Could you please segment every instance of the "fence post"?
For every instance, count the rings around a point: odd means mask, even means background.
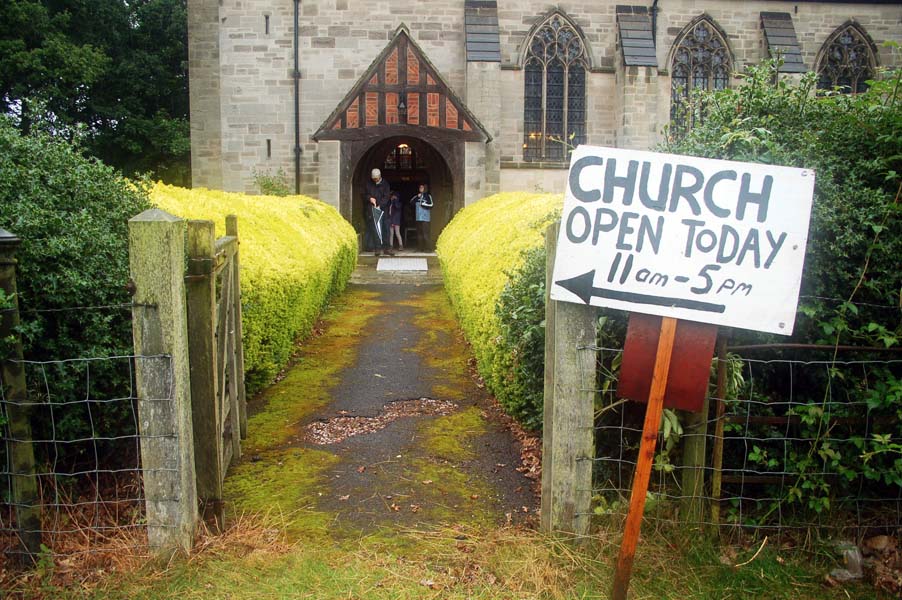
[[[186,283],[193,428],[195,447],[195,466],[197,477],[197,494],[204,506],[205,514],[212,511],[221,527],[223,519],[222,499],[223,441],[218,432],[222,418],[217,394],[218,386],[218,370],[216,366],[216,298],[214,270],[215,250],[215,230],[213,221],[190,220],[188,224],[188,273]]]
[[[724,437],[724,423],[726,387],[727,348],[727,338],[722,338],[719,342],[717,348],[717,373],[715,397],[715,423],[714,444],[712,454],[712,481],[711,520],[715,527],[720,526],[720,501],[722,482],[722,472]]]
[[[236,215],[227,215],[226,220],[226,235],[235,237],[238,243],[234,259],[233,291],[232,296],[234,305],[233,312],[235,319],[235,329],[236,343],[235,354],[238,390],[238,400],[240,431],[240,437],[245,440],[247,436],[247,408],[245,378],[245,368],[243,348],[243,336],[242,313],[240,282],[240,239],[238,235],[238,224]]]
[[[7,451],[11,466],[12,503],[15,507],[20,544],[25,560],[32,560],[41,550],[41,526],[30,419],[30,410],[28,406],[21,339],[16,329],[19,324],[15,255],[21,240],[6,230],[0,229],[0,288],[12,301],[11,307],[0,310],[0,344],[5,350],[0,357],[0,384],[4,390],[0,396],[6,399],[5,406],[11,440],[7,440]]]
[[[560,222],[549,225],[546,234],[546,320],[544,401],[543,416],[543,459],[541,509],[541,528],[547,532],[560,531],[580,535],[588,534],[592,491],[592,460],[594,456],[594,402],[596,373],[595,362],[595,307],[551,300],[552,275]]]
[[[129,220],[129,244],[130,274],[134,285],[133,332],[136,357],[136,376],[138,399],[138,416],[141,438],[141,457],[147,514],[149,544],[153,550],[191,549],[197,521],[197,500],[190,391],[184,274],[186,221],[158,209],[150,209]],[[168,362],[143,357],[168,356]]]

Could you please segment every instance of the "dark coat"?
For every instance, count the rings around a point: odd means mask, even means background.
[[[383,177],[378,184],[369,179],[366,184],[366,192],[363,199],[364,206],[370,206],[369,198],[374,197],[379,208],[388,213],[391,202],[391,190],[388,182]]]

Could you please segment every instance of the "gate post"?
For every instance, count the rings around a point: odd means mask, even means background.
[[[0,229],[0,288],[13,303],[7,308],[0,307],[0,344],[9,345],[0,357],[0,398],[4,398],[10,436],[7,442],[7,453],[11,468],[12,502],[15,507],[20,544],[25,561],[32,560],[41,550],[41,525],[30,418],[31,412],[27,402],[25,374],[22,362],[23,356],[21,338],[16,329],[19,324],[15,254],[22,240],[5,230]]]
[[[542,529],[547,532],[562,531],[580,536],[588,534],[592,491],[592,468],[594,456],[594,401],[596,382],[595,321],[596,309],[591,306],[550,300],[550,294],[560,221],[546,229],[546,321],[541,514]]]
[[[232,297],[234,306],[233,313],[235,320],[235,336],[236,342],[235,355],[237,376],[240,431],[240,437],[245,440],[247,436],[247,410],[244,355],[243,350],[243,325],[240,282],[241,275],[240,262],[240,239],[238,235],[238,221],[236,215],[227,215],[226,220],[226,235],[236,237],[237,248],[234,258],[233,290]]]
[[[216,396],[219,375],[216,366],[216,325],[215,318],[216,297],[214,272],[215,249],[215,230],[213,221],[190,220],[188,224],[188,273],[186,280],[193,427],[195,446],[195,463],[197,478],[197,493],[203,504],[205,514],[212,511],[221,526],[223,521],[222,502],[223,441],[218,429],[222,420],[219,401]]]
[[[185,221],[158,209],[150,209],[129,220],[129,255],[131,279],[134,285],[133,332],[136,360],[137,403],[141,440],[141,457],[147,515],[149,546],[155,550],[166,550],[178,547],[187,550],[192,546],[197,520],[197,503],[190,388],[184,271],[185,265]]]

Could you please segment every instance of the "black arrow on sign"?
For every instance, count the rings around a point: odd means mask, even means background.
[[[559,286],[579,297],[586,304],[590,304],[591,297],[597,297],[641,304],[681,308],[706,312],[723,313],[726,309],[725,305],[686,299],[657,296],[594,287],[595,269],[572,278],[554,282]]]

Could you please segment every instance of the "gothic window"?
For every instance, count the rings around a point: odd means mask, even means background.
[[[817,70],[819,75],[818,89],[836,89],[843,93],[860,93],[867,89],[866,81],[873,78],[876,61],[871,46],[864,32],[854,25],[850,24],[839,29],[828,39],[822,50]]]
[[[714,25],[706,19],[702,19],[688,29],[676,43],[671,68],[672,89],[671,94],[671,119],[679,123],[685,119],[680,110],[692,90],[721,90],[729,87],[729,79],[732,68],[729,50],[725,41]]]
[[[563,161],[568,159],[571,148],[585,141],[585,122],[586,110],[585,89],[588,61],[585,47],[579,35],[570,23],[561,14],[552,14],[536,31],[530,40],[525,60],[524,123],[525,127],[523,149],[524,161]]]

